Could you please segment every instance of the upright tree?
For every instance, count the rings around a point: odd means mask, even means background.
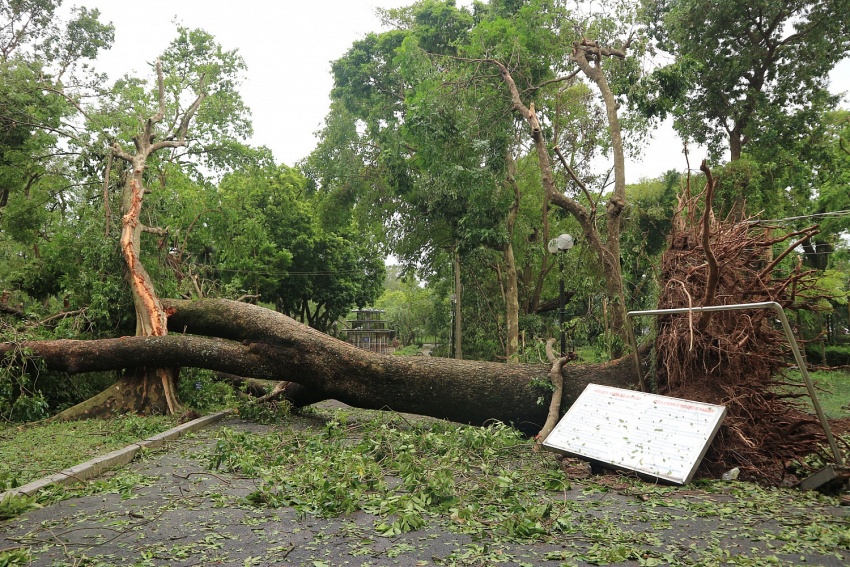
[[[518,10],[514,18],[523,21],[524,34],[516,34],[521,38],[528,35],[528,28],[534,24],[541,30],[530,45],[539,44],[568,46],[566,52],[548,52],[549,65],[536,71],[513,62],[512,44],[479,42],[471,44],[479,56],[470,60],[474,63],[484,63],[495,67],[509,97],[511,110],[521,117],[525,123],[538,159],[541,180],[549,202],[571,214],[582,227],[584,238],[596,255],[604,272],[607,297],[610,305],[612,331],[621,339],[617,352],[626,341],[625,299],[620,258],[620,229],[625,203],[625,148],[620,120],[620,108],[625,89],[614,81],[627,85],[633,67],[627,53],[633,39],[629,30],[629,19],[616,14],[609,14],[584,20],[560,2],[530,2]],[[597,206],[599,199],[593,195],[560,150],[560,140],[555,140],[554,157],[550,153],[547,131],[557,131],[558,106],[536,108],[535,104],[548,100],[543,95],[547,86],[568,83],[580,74],[598,90],[607,120],[614,175],[613,190],[607,195],[605,232],[600,231],[597,222]],[[569,196],[557,184],[553,159],[557,158],[572,181],[579,189],[577,198]]]
[[[682,93],[673,106],[677,129],[687,138],[720,150],[721,140],[725,139],[733,161],[740,159],[745,147],[764,138],[764,132],[776,132],[776,122],[792,120],[794,115],[812,108],[832,104],[823,95],[827,88],[828,72],[850,52],[850,2],[846,0],[760,0],[753,2],[698,0],[643,0],[645,15],[661,47],[675,57],[675,62],[658,72],[659,86],[666,85],[667,94]],[[685,81],[686,88],[682,92],[681,81]]]
[[[98,10],[73,9],[67,22],[57,15],[59,0],[30,0],[0,3],[0,224],[12,247],[17,247],[14,264],[22,267],[21,273],[28,271],[37,272],[39,263],[44,263],[39,250],[52,232],[50,224],[57,212],[67,208],[68,194],[78,181],[73,174],[70,160],[77,157],[72,144],[79,133],[79,124],[83,117],[81,102],[100,78],[89,71],[88,64],[103,49],[108,49],[113,39],[113,27],[100,23]],[[56,278],[45,278],[47,286],[40,286],[30,277],[35,295],[43,299],[45,293],[56,288]]]
[[[142,214],[146,194],[152,190],[150,181],[156,178],[157,162],[191,162],[204,164],[209,168],[222,167],[226,162],[226,148],[232,146],[232,141],[251,132],[247,112],[235,88],[245,67],[242,59],[236,52],[223,50],[207,32],[180,27],[176,38],[154,65],[155,80],[152,84],[126,77],[116,83],[110,94],[102,100],[100,108],[88,110],[90,132],[99,132],[88,143],[109,141],[105,171],[108,186],[114,158],[125,167],[117,167],[121,189],[121,214],[120,249],[125,265],[125,276],[131,292],[135,308],[137,336],[163,336],[167,334],[167,314],[143,261],[142,234],[154,234],[162,238],[167,236],[166,229],[144,224]],[[172,413],[180,409],[176,388],[177,368],[147,367],[128,370],[116,384],[95,397],[65,411],[64,417],[130,410],[151,412]]]

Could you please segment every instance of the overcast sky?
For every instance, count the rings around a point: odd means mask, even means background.
[[[377,7],[389,8],[412,4],[413,0],[147,0],[140,2],[119,0],[65,0],[64,11],[77,4],[100,9],[103,21],[115,25],[115,45],[96,62],[98,70],[106,72],[112,81],[126,73],[140,75],[151,72],[148,66],[176,35],[175,21],[190,28],[201,28],[212,34],[225,49],[238,49],[249,67],[241,92],[253,115],[254,135],[252,143],[269,147],[278,162],[292,165],[312,151],[316,142],[313,134],[318,130],[328,110],[331,86],[330,62],[341,57],[353,42],[381,27],[375,12]],[[643,177],[655,177],[669,169],[685,169],[680,143],[669,126],[660,130],[641,156],[627,163],[627,180],[632,183]],[[832,75],[834,90],[850,91],[850,63],[845,61]],[[698,163],[703,156],[692,149],[691,164]],[[457,4],[470,4],[463,0]]]

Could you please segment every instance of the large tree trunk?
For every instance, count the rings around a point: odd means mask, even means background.
[[[481,424],[493,419],[513,424],[530,433],[537,433],[547,417],[547,404],[538,400],[548,398],[548,390],[537,385],[548,380],[548,365],[510,364],[469,361],[429,357],[397,357],[368,352],[307,327],[282,314],[253,305],[224,300],[162,300],[169,313],[169,328],[176,333],[169,336],[129,337],[92,341],[33,341],[22,345],[44,360],[48,368],[74,373],[148,365],[200,367],[242,376],[289,381],[302,386],[299,396],[312,402],[329,397],[360,408],[383,409],[427,415],[464,423]],[[563,371],[564,380],[563,407],[567,408],[590,382],[626,388],[637,382],[630,358],[600,365],[566,366]],[[0,355],[15,351],[20,345],[0,343]]]

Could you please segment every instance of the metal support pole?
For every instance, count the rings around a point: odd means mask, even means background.
[[[562,357],[566,356],[565,331],[564,327],[565,309],[565,292],[563,271],[562,258],[562,252],[558,253],[559,265],[560,299],[559,318],[560,340],[560,356]]]
[[[453,298],[451,301],[451,314],[450,321],[451,319],[450,336],[450,358],[455,358],[455,323],[454,325],[455,317],[455,302]]]
[[[627,314],[629,318],[639,316],[684,313],[700,313],[705,312],[771,308],[775,310],[783,327],[786,338],[790,345],[815,410],[826,436],[835,459],[836,464],[840,467],[844,467],[844,461],[833,436],[829,425],[820,403],[793,333],[784,311],[778,302],[761,302],[760,303],[727,305],[703,307],[666,309],[639,311],[632,311]],[[635,354],[634,358],[639,379],[643,384],[643,379],[637,354]],[[632,344],[636,343],[631,324],[627,328]]]

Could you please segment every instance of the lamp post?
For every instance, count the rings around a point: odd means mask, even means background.
[[[575,244],[574,238],[568,234],[562,234],[557,237],[550,240],[547,246],[549,252],[558,256],[559,268],[559,284],[560,288],[559,315],[560,341],[560,357],[565,356],[566,347],[565,342],[564,317],[565,317],[565,295],[563,271],[562,258],[562,253],[572,248]]]

